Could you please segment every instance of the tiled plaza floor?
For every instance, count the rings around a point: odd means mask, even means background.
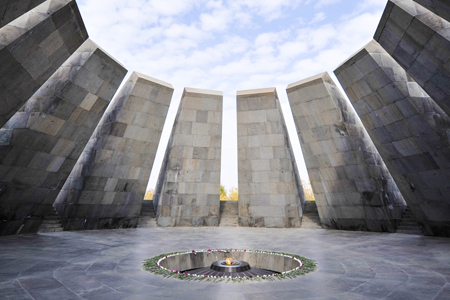
[[[0,299],[167,299],[209,299],[226,300],[281,299],[315,299],[328,300],[337,299],[360,300],[380,299],[439,300],[450,299],[450,239],[398,234],[384,234],[356,232],[296,229],[216,228],[151,228],[143,229],[74,232],[6,237],[0,238]],[[143,259],[162,253],[180,250],[230,247],[291,252],[311,258],[318,262],[319,271],[293,280],[246,284],[189,282],[159,277],[142,271],[141,266]]]

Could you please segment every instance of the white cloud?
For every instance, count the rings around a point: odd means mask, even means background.
[[[311,25],[312,24],[318,23],[326,19],[326,14],[324,12],[320,12],[316,14],[315,14],[314,18],[312,20],[309,24]]]
[[[317,4],[315,6],[316,9],[322,8],[322,7],[334,4],[341,2],[341,0],[319,0]]]
[[[383,1],[375,0],[351,1],[341,1],[342,11],[348,11],[347,15],[338,15],[333,9],[337,0],[303,1],[295,0],[119,0],[78,0],[79,7],[91,38],[122,63],[131,71],[135,70],[174,84],[175,91],[149,186],[154,186],[183,88],[187,86],[224,91],[223,158],[222,183],[228,186],[237,186],[237,165],[235,99],[237,90],[277,86],[283,109],[288,114],[285,118],[290,120],[288,103],[284,89],[291,83],[324,71],[331,73],[338,65],[372,39],[384,7]],[[302,160],[296,135],[291,135],[298,161]],[[292,121],[288,121],[290,133],[294,132]],[[302,21],[312,19],[309,24]],[[314,11],[319,7],[321,12]]]

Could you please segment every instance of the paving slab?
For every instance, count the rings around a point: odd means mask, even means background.
[[[158,228],[64,232],[0,237],[0,299],[7,299],[182,299],[312,299],[316,300],[347,299],[448,299],[450,265],[449,261],[450,239],[400,234],[377,233],[328,230],[249,228],[217,228],[213,227],[189,228],[172,227]],[[191,282],[164,278],[141,270],[143,259],[167,252],[181,250],[232,247],[292,252],[318,261],[318,271],[293,280],[243,284],[223,283]]]

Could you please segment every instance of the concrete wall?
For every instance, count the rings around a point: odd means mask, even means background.
[[[239,217],[240,226],[285,228],[290,227],[300,227],[302,215],[302,207],[305,202],[305,198],[298,173],[282,111],[275,88],[243,91],[237,93],[238,150]]]
[[[403,69],[377,42],[373,41],[353,57],[338,68],[335,72],[385,162],[416,219],[425,229],[428,234],[444,236],[450,236],[450,135],[450,118],[420,87]]]
[[[26,103],[9,121],[0,131],[0,185],[2,190],[0,197],[1,235],[17,233],[22,225],[21,233],[36,232],[43,216],[53,211],[52,205],[94,130],[125,75],[127,71],[91,41],[87,40]]]
[[[150,77],[134,72],[121,90],[112,101],[71,173],[56,201],[55,206],[61,218],[65,230],[98,229],[136,227],[148,181],[174,89],[171,85]]]
[[[0,29],[0,97],[1,101],[0,112],[0,126],[4,125],[15,112],[19,109],[85,40],[88,36],[75,1],[64,0],[56,1],[48,0]]]
[[[168,145],[153,199],[157,209],[157,222],[159,226],[218,226],[219,222],[220,198],[220,178],[223,98],[222,92],[200,90],[185,88]]]
[[[429,10],[443,18],[447,20],[448,21],[450,21],[450,4],[448,0],[413,0],[416,2],[425,7]]]
[[[46,0],[2,0],[0,3],[0,28],[17,18],[39,5]],[[55,2],[57,1],[52,1]]]
[[[408,73],[434,100],[450,116],[450,23],[422,6],[411,0],[397,0],[395,1],[389,1],[386,8],[374,38]]]
[[[287,91],[301,145],[312,186],[322,226],[335,229],[395,232],[397,226],[405,207],[404,201],[399,191],[365,129],[352,107],[350,102],[345,98],[327,73],[323,73],[289,85]]]

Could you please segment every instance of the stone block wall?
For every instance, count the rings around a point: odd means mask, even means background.
[[[429,10],[443,18],[447,20],[448,21],[450,21],[450,2],[447,0],[413,0],[416,2],[425,7]]]
[[[154,203],[157,207],[157,222],[159,226],[167,227],[174,226],[218,226],[220,215],[220,178],[221,156],[222,122],[223,98],[222,92],[185,88],[168,145],[156,188],[154,196]]]
[[[75,1],[65,0],[48,0],[4,26],[0,30],[0,98],[2,102],[0,109],[0,126],[4,125],[9,119],[69,57],[88,37],[88,36]]]
[[[123,87],[110,104],[57,198],[55,202],[55,206],[61,218],[65,230],[103,229],[136,227],[148,181],[173,93],[173,89],[171,85],[153,78],[134,72]]]
[[[335,72],[385,162],[416,219],[428,234],[444,236],[450,236],[450,136],[450,118],[382,47],[376,41],[372,41],[362,50],[336,70]]]
[[[90,137],[127,72],[123,67],[91,41],[87,40],[26,103],[8,122],[0,131],[0,203],[1,235],[9,234],[35,232],[44,216],[53,210],[52,206],[59,192],[87,143]]]
[[[398,223],[405,208],[405,203],[397,187],[370,138],[348,100],[344,97],[331,78],[327,73],[323,73],[289,85],[287,89],[288,96],[314,194],[322,226],[334,229],[395,232]]]
[[[239,226],[284,228],[293,227],[300,227],[305,198],[288,134],[282,111],[275,88],[237,92],[238,151],[239,216]]]
[[[408,73],[434,100],[446,113],[450,115],[450,22],[440,17],[412,0],[395,0],[388,3],[374,38]]]
[[[17,18],[39,5],[46,0],[2,0],[0,3],[0,28]]]

